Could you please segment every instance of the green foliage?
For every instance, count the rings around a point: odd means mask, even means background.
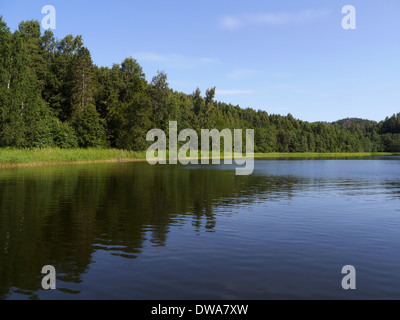
[[[87,105],[76,117],[72,123],[76,133],[79,147],[86,148],[97,148],[108,147],[108,142],[107,142],[103,125],[94,105]]]
[[[136,96],[135,96],[132,102],[124,107],[121,111],[124,116],[116,143],[116,147],[120,149],[134,150],[137,151],[146,150],[150,144],[146,140],[147,132],[152,129],[151,115],[152,107],[150,99],[146,96],[141,94]]]
[[[55,120],[52,133],[54,138],[54,144],[59,148],[65,149],[78,148],[79,145],[75,130],[67,123],[62,123],[60,120],[56,119]]]
[[[77,52],[72,64],[71,92],[72,96],[72,107],[69,116],[73,117],[81,117],[81,115],[88,106],[93,104],[94,100],[96,84],[94,77],[94,69],[89,50],[85,47],[81,47]]]

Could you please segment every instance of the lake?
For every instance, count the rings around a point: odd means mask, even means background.
[[[169,165],[151,166],[145,162],[113,163],[6,169],[0,170],[0,299],[243,299],[400,299],[400,157],[377,157],[365,159],[287,160],[256,160],[254,173],[250,176],[235,176],[234,166],[224,165],[173,166]],[[57,289],[46,291],[41,288],[42,268],[45,264],[54,266],[57,272]],[[343,290],[341,283],[344,276],[341,272],[344,265],[354,265],[357,273],[357,290]]]

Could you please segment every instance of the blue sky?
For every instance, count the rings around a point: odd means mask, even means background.
[[[216,100],[284,115],[291,113],[294,117],[308,121],[333,121],[348,117],[359,117],[374,120],[380,120],[400,111],[400,0],[373,1],[369,0],[324,0],[238,1],[234,0],[194,1],[134,1],[120,0],[106,1],[46,0],[1,1],[0,13],[11,29],[15,30],[21,20],[36,19],[41,21],[44,16],[40,11],[44,5],[53,5],[56,9],[56,37],[61,38],[68,34],[82,35],[86,46],[90,49],[94,63],[98,65],[109,66],[131,56],[140,62],[149,81],[160,70],[167,72],[170,88],[191,94],[198,86],[204,93],[207,88],[217,86]],[[356,8],[357,30],[344,30],[342,26],[342,8],[346,5],[352,5]]]

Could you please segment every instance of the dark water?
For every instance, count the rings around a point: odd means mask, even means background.
[[[400,299],[400,157],[365,160],[257,160],[252,176],[236,176],[230,166],[151,166],[146,163],[127,163],[29,168],[0,171],[0,299],[384,299]],[[341,288],[341,268],[346,265],[354,265],[357,271],[357,290],[346,291]],[[51,264],[57,269],[57,290],[41,290],[41,268]]]

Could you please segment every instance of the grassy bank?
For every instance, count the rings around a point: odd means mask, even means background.
[[[141,152],[127,151],[112,149],[64,149],[53,148],[49,149],[0,149],[0,167],[9,167],[27,165],[41,165],[59,163],[61,164],[66,163],[94,162],[105,161],[114,161],[135,160],[144,160],[146,157],[146,152]]]
[[[137,161],[146,159],[146,151],[139,152],[110,149],[59,149],[55,148],[49,149],[6,149],[0,149],[0,167],[9,167],[28,166],[54,164],[83,163],[89,162],[118,161]],[[283,159],[292,158],[347,158],[377,156],[386,156],[397,155],[393,153],[258,153],[253,155],[256,158]]]

